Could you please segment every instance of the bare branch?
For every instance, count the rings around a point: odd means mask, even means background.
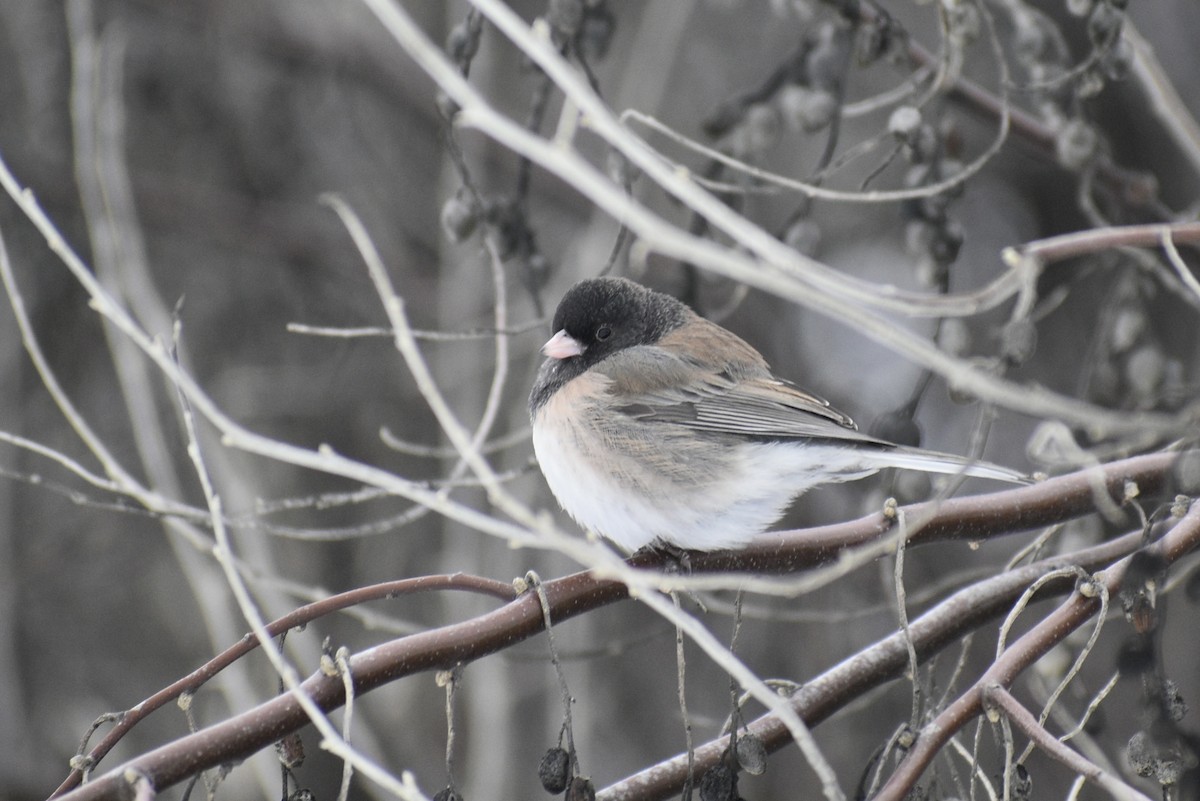
[[[1049,734],[1039,722],[1009,691],[999,684],[993,684],[983,689],[983,701],[985,708],[993,707],[1024,732],[1038,747],[1069,768],[1106,791],[1117,801],[1152,801],[1150,798],[1088,760]]]
[[[350,663],[358,693],[362,694],[414,672],[447,668],[496,652],[544,630],[544,615],[535,593],[528,593],[481,617],[384,643],[352,656]],[[65,797],[76,799],[114,798],[126,768],[134,768],[163,788],[215,764],[243,758],[308,720],[293,696],[285,695],[119,766]],[[961,590],[910,623],[909,635],[921,660],[1003,611],[1044,573],[1072,565],[1095,571],[1134,551],[1141,543],[1140,531],[1092,548],[1023,566]],[[976,518],[992,521],[980,538],[1003,533],[998,521],[1020,508],[1019,521],[1056,516],[1063,520],[1086,511],[1092,490],[1088,477],[1078,473],[1030,487],[970,499],[972,510],[958,508],[955,501],[946,502],[909,544],[962,536]],[[808,727],[817,724],[851,698],[899,674],[907,663],[908,647],[902,634],[893,634],[805,684],[787,703]],[[791,533],[745,552],[695,555],[692,570],[756,569],[772,553],[774,570],[789,570],[835,558],[839,551],[878,536],[878,521],[869,518],[855,523]],[[553,620],[560,622],[629,596],[624,584],[583,572],[543,584]],[[682,787],[687,771],[686,754],[614,785],[602,794],[605,798],[663,798]],[[1144,484],[1165,479],[1173,459],[1161,456],[1132,459],[1107,468],[1110,484],[1121,485],[1129,474],[1136,474]],[[344,702],[341,681],[317,674],[297,688],[324,711]],[[773,751],[791,742],[792,733],[779,717],[770,714],[748,726]],[[1200,538],[1200,526],[1179,525],[1163,539],[1167,559],[1176,559],[1197,543],[1184,535]],[[725,738],[696,748],[696,769],[701,772],[720,758]],[[1089,599],[1070,626],[1052,629],[1054,639],[1042,644],[1046,649],[1094,612]],[[1014,653],[1033,655],[1027,635],[1008,649],[997,665],[1008,665]],[[1013,501],[1040,489],[1044,501],[1038,509]],[[630,564],[645,569],[662,562],[660,557],[640,556]],[[643,601],[671,606],[671,602],[656,595],[643,595]],[[1070,581],[1046,589],[1061,592],[1071,589]]]

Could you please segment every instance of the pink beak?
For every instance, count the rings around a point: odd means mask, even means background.
[[[569,335],[565,329],[557,332],[541,348],[542,353],[548,357],[560,360],[580,355],[584,352],[585,348],[580,342]]]

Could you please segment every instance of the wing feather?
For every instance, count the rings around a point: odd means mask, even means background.
[[[773,377],[762,358],[720,363],[682,356],[676,350],[657,345],[628,348],[594,367],[610,379],[609,391],[616,406],[624,413],[639,420],[756,439],[784,439],[815,438],[887,445],[858,431],[853,421],[822,398]]]

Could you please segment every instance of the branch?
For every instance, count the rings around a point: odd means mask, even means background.
[[[1133,788],[1123,781],[1107,772],[1052,736],[1022,704],[1004,687],[995,684],[983,690],[983,703],[999,710],[1043,750],[1075,772],[1103,789],[1118,801],[1152,801],[1149,797]]]
[[[1191,423],[1185,416],[1141,411],[1137,415],[1107,410],[1039,386],[1020,386],[970,366],[872,310],[888,306],[899,311],[908,305],[896,302],[888,287],[860,282],[804,256],[733,210],[662,159],[660,154],[632,133],[550,43],[498,0],[472,0],[489,20],[544,71],[586,119],[588,130],[597,134],[663,189],[734,240],[739,247],[727,247],[674,226],[626,193],[566,142],[551,141],[530,132],[495,109],[481,93],[468,83],[405,11],[390,0],[364,0],[407,54],[461,107],[456,124],[478,129],[490,138],[560,178],[642,238],[647,249],[711,271],[772,294],[854,327],[858,333],[948,379],[951,385],[978,398],[1029,414],[1083,425],[1100,434],[1147,432],[1176,435]]]
[[[319,601],[305,605],[266,625],[267,632],[274,637],[304,626],[329,614],[371,601],[439,590],[456,590],[487,595],[504,600],[511,600],[516,593],[512,585],[479,577],[459,574],[425,576],[381,583],[334,595]],[[116,725],[86,754],[84,767],[72,771],[53,794],[58,795],[78,786],[84,773],[106,756],[117,743],[139,722],[164,705],[184,695],[195,692],[227,667],[259,646],[259,641],[249,634],[199,668],[118,715]]]
[[[1031,564],[976,583],[954,594],[910,623],[908,637],[898,631],[852,656],[808,682],[791,698],[791,706],[810,727],[818,724],[845,706],[850,700],[901,675],[908,666],[908,642],[912,644],[922,662],[946,646],[956,643],[965,633],[1002,614],[1030,583],[1049,571],[1075,564],[1093,570],[1135,551],[1142,541],[1139,531],[1095,547]],[[644,770],[601,791],[597,796],[604,801],[647,801],[668,798],[678,793],[686,777],[686,755],[681,755]],[[786,731],[775,717],[767,714],[748,725],[748,732],[760,738],[770,752],[787,746]],[[719,761],[728,745],[728,737],[722,737],[695,749],[695,771],[700,774]],[[1073,584],[1065,580],[1047,587],[1045,591],[1060,593],[1070,590]]]
[[[1100,604],[1095,598],[1075,593],[1005,651],[973,686],[921,730],[914,746],[906,755],[874,801],[901,801],[948,739],[982,711],[984,690],[994,685],[1008,687],[1022,671],[1031,665],[1094,614]],[[1200,504],[1193,503],[1187,515],[1152,548],[1168,565],[1200,546]],[[1120,590],[1129,559],[1125,559],[1098,575],[1112,597]]]
[[[909,544],[966,538],[983,539],[1073,518],[1095,510],[1094,483],[1098,470],[1114,500],[1120,501],[1130,480],[1145,494],[1174,491],[1171,475],[1177,454],[1154,454],[1085,470],[1031,486],[988,495],[906,507],[908,520],[927,519],[925,525],[911,533]],[[63,797],[75,800],[120,798],[128,776],[145,776],[160,790],[216,765],[240,761],[309,722],[293,696],[285,695],[133,759]],[[415,672],[451,668],[510,647],[543,631],[543,612],[535,594],[528,592],[504,606],[473,619],[389,641],[351,657],[350,666],[358,696]],[[912,623],[909,633],[922,660],[979,624],[1001,613],[1031,582],[1046,571],[1073,564],[1095,569],[1131,552],[1142,542],[1136,533],[1090,549],[1025,566],[960,591]],[[768,535],[744,551],[694,555],[691,562],[694,573],[733,570],[782,573],[825,563],[854,548],[873,543],[891,524],[880,514],[847,523]],[[907,663],[907,647],[898,633],[857,654],[806,685],[792,701],[793,708],[809,726],[824,719],[851,698],[899,673]],[[629,597],[625,585],[586,571],[543,584],[553,621],[562,621]],[[638,797],[657,799],[681,788],[686,774],[686,757],[681,757],[630,779],[615,787],[636,788]],[[344,703],[343,681],[317,672],[299,687],[326,713]],[[775,716],[766,716],[750,726],[769,748],[778,749],[791,741],[788,730]],[[723,740],[696,750],[696,770],[702,771],[720,756]],[[630,560],[632,568],[661,568],[663,556],[641,553]],[[629,794],[610,787],[608,798],[628,798]],[[1056,591],[1071,588],[1065,581]]]

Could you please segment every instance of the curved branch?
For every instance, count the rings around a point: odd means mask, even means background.
[[[300,607],[268,624],[266,628],[271,636],[276,637],[332,613],[370,601],[439,590],[455,590],[487,595],[507,601],[511,600],[518,594],[511,584],[481,577],[461,574],[426,576],[380,583],[334,595]],[[193,693],[227,667],[260,646],[258,640],[248,633],[240,640],[200,667],[127,710],[116,715],[117,724],[86,755],[87,765],[97,764],[139,722],[164,705],[188,693]],[[83,775],[82,769],[74,769],[53,794],[58,795],[78,785]]]
[[[1184,454],[1167,452],[1134,457],[1099,467],[1085,469],[1017,489],[916,504],[904,508],[911,527],[908,543],[916,545],[935,541],[984,538],[1015,533],[1062,522],[1096,510],[1100,505],[1094,495],[1102,483],[1113,503],[1122,504],[1130,481],[1142,496],[1164,493],[1194,493],[1200,486],[1180,485],[1189,479],[1174,476],[1175,466]],[[746,570],[767,573],[786,573],[829,561],[848,548],[870,542],[892,528],[892,519],[879,512],[853,521],[798,530],[766,533],[745,549],[692,556],[691,565],[699,571]]]
[[[1104,789],[1111,796],[1119,801],[1152,801],[1149,797],[1133,788],[1119,778],[1107,772],[1101,767],[1091,762],[1059,740],[1053,737],[1023,705],[1005,688],[996,683],[983,689],[984,702],[998,709],[1044,751],[1080,776]]]
[[[1143,494],[1173,491],[1172,470],[1178,454],[1153,454],[1089,469],[1019,489],[906,508],[908,520],[927,520],[910,538],[912,544],[962,538],[983,539],[1070,519],[1095,510],[1095,479],[1101,475],[1113,501],[1120,502],[1128,482],[1135,481]],[[129,776],[145,777],[160,790],[211,767],[244,759],[308,722],[294,696],[285,695],[135,758],[62,797],[74,800],[120,798]],[[389,641],[355,655],[349,662],[358,696],[402,677],[427,670],[445,669],[495,653],[543,631],[542,609],[535,594],[527,593],[498,609],[469,620]],[[910,632],[922,659],[1004,609],[1041,572],[1070,563],[1097,568],[1135,550],[1141,535],[1130,535],[1097,547],[1020,568],[957,593],[912,623]],[[738,552],[695,554],[690,562],[694,572],[733,570],[785,573],[827,562],[845,550],[875,541],[891,524],[881,514],[848,523],[763,536],[758,544]],[[906,663],[907,648],[898,633],[857,654],[803,687],[792,704],[809,724],[824,719],[848,699],[898,673]],[[553,621],[560,622],[628,597],[624,584],[583,572],[544,583]],[[686,757],[652,770],[660,791],[649,789],[645,773],[621,784],[638,788],[639,797],[658,798],[681,788],[686,774]],[[322,710],[332,710],[344,702],[343,683],[318,672],[304,682],[302,688]],[[788,743],[786,727],[768,716],[750,727],[772,749]],[[700,748],[696,754],[698,770],[720,756],[723,741]],[[633,566],[645,569],[663,565],[664,556],[645,552],[630,559]]]
[[[901,801],[936,754],[952,736],[982,711],[986,690],[994,685],[1009,687],[1018,675],[1093,615],[1100,605],[1095,598],[1075,593],[1006,650],[989,668],[977,682],[921,730],[915,743],[873,801]],[[1188,513],[1161,540],[1148,547],[1168,565],[1200,546],[1200,503],[1193,503]],[[1103,582],[1112,598],[1121,588],[1128,562],[1124,559],[1096,578]]]
[[[1142,541],[1139,531],[1089,549],[1027,565],[977,583],[955,593],[910,623],[909,637],[921,662],[983,623],[1001,615],[1029,584],[1045,573],[1071,564],[1095,569],[1135,551]],[[909,664],[906,637],[897,631],[852,656],[808,682],[791,698],[791,705],[809,727],[817,725],[854,698],[902,674]],[[597,796],[604,801],[645,801],[668,798],[678,793],[687,777],[687,755],[679,755],[604,789]],[[787,731],[776,717],[767,714],[750,723],[747,731],[761,739],[770,752],[788,745]],[[720,760],[730,740],[725,735],[695,749],[694,769],[699,775]],[[1046,593],[1070,591],[1072,583],[1065,580],[1045,587]]]

